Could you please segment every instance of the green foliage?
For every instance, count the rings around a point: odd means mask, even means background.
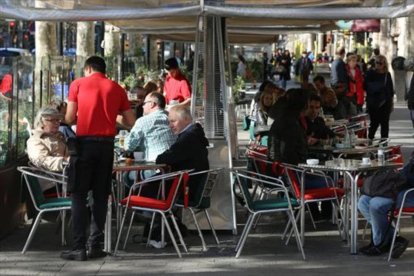
[[[261,63],[255,59],[254,59],[249,67],[251,71],[252,79],[251,81],[258,80],[262,79],[263,77],[263,67],[262,63]]]
[[[133,88],[138,85],[138,80],[135,76],[134,74],[130,74],[126,77],[125,77],[123,81],[120,83],[124,85],[126,90],[129,90]]]
[[[145,83],[152,80],[152,81],[156,81],[158,78],[158,72],[154,70],[150,70],[145,66],[139,66],[136,71],[135,74],[130,74],[121,81],[122,84],[125,85],[127,90],[137,86],[144,86]]]
[[[245,83],[244,79],[240,76],[238,76],[234,79],[232,89],[232,95],[235,103],[237,103],[239,100],[239,94],[241,89],[245,88]]]

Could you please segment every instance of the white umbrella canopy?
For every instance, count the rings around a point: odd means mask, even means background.
[[[0,18],[29,20],[66,21],[112,20],[153,18],[161,18],[167,16],[182,17],[206,14],[219,15],[225,17],[251,17],[289,19],[366,19],[403,17],[408,15],[414,10],[414,0],[336,0],[331,1],[307,0],[254,0],[250,1],[244,0],[221,0],[214,1],[200,0],[72,0],[0,0]]]
[[[0,0],[0,18],[26,20],[49,21],[107,21],[127,32],[135,32],[156,35],[160,38],[187,41],[194,41],[195,32],[197,24],[197,17],[203,14],[227,17],[226,24],[231,44],[247,42],[256,34],[257,40],[263,43],[271,43],[275,41],[275,34],[299,32],[312,32],[325,31],[337,28],[334,22],[339,19],[367,19],[400,17],[409,15],[414,9],[414,0],[321,0],[220,0],[214,1],[208,0],[77,0]]]

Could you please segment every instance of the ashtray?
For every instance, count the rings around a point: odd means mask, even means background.
[[[307,159],[306,162],[308,165],[318,165],[319,164],[319,160],[317,159]]]

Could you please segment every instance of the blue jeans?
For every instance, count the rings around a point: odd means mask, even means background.
[[[372,229],[372,237],[374,245],[377,246],[384,242],[384,244],[388,243],[391,239],[394,232],[394,229],[391,225],[389,229],[389,223],[387,215],[393,204],[394,200],[390,198],[380,197],[371,197],[366,195],[362,195],[358,202],[358,208],[359,210],[371,225]],[[405,207],[414,205],[414,191],[407,196]],[[399,193],[396,206],[398,209],[401,205],[402,198],[405,191]]]
[[[358,202],[358,208],[359,210],[371,225],[372,229],[372,237],[374,245],[379,246],[384,240],[384,243],[388,242],[391,238],[393,233],[393,229],[388,229],[389,226],[387,214],[391,208],[393,204],[393,200],[391,198],[379,197],[371,197],[366,195],[362,195]]]

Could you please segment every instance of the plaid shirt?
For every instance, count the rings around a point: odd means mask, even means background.
[[[158,155],[162,153],[166,150],[176,141],[176,137],[171,130],[169,126],[169,122],[167,112],[163,110],[158,110],[142,117],[137,120],[125,140],[124,145],[125,150],[132,151],[145,151],[145,159],[148,161],[155,161]]]

